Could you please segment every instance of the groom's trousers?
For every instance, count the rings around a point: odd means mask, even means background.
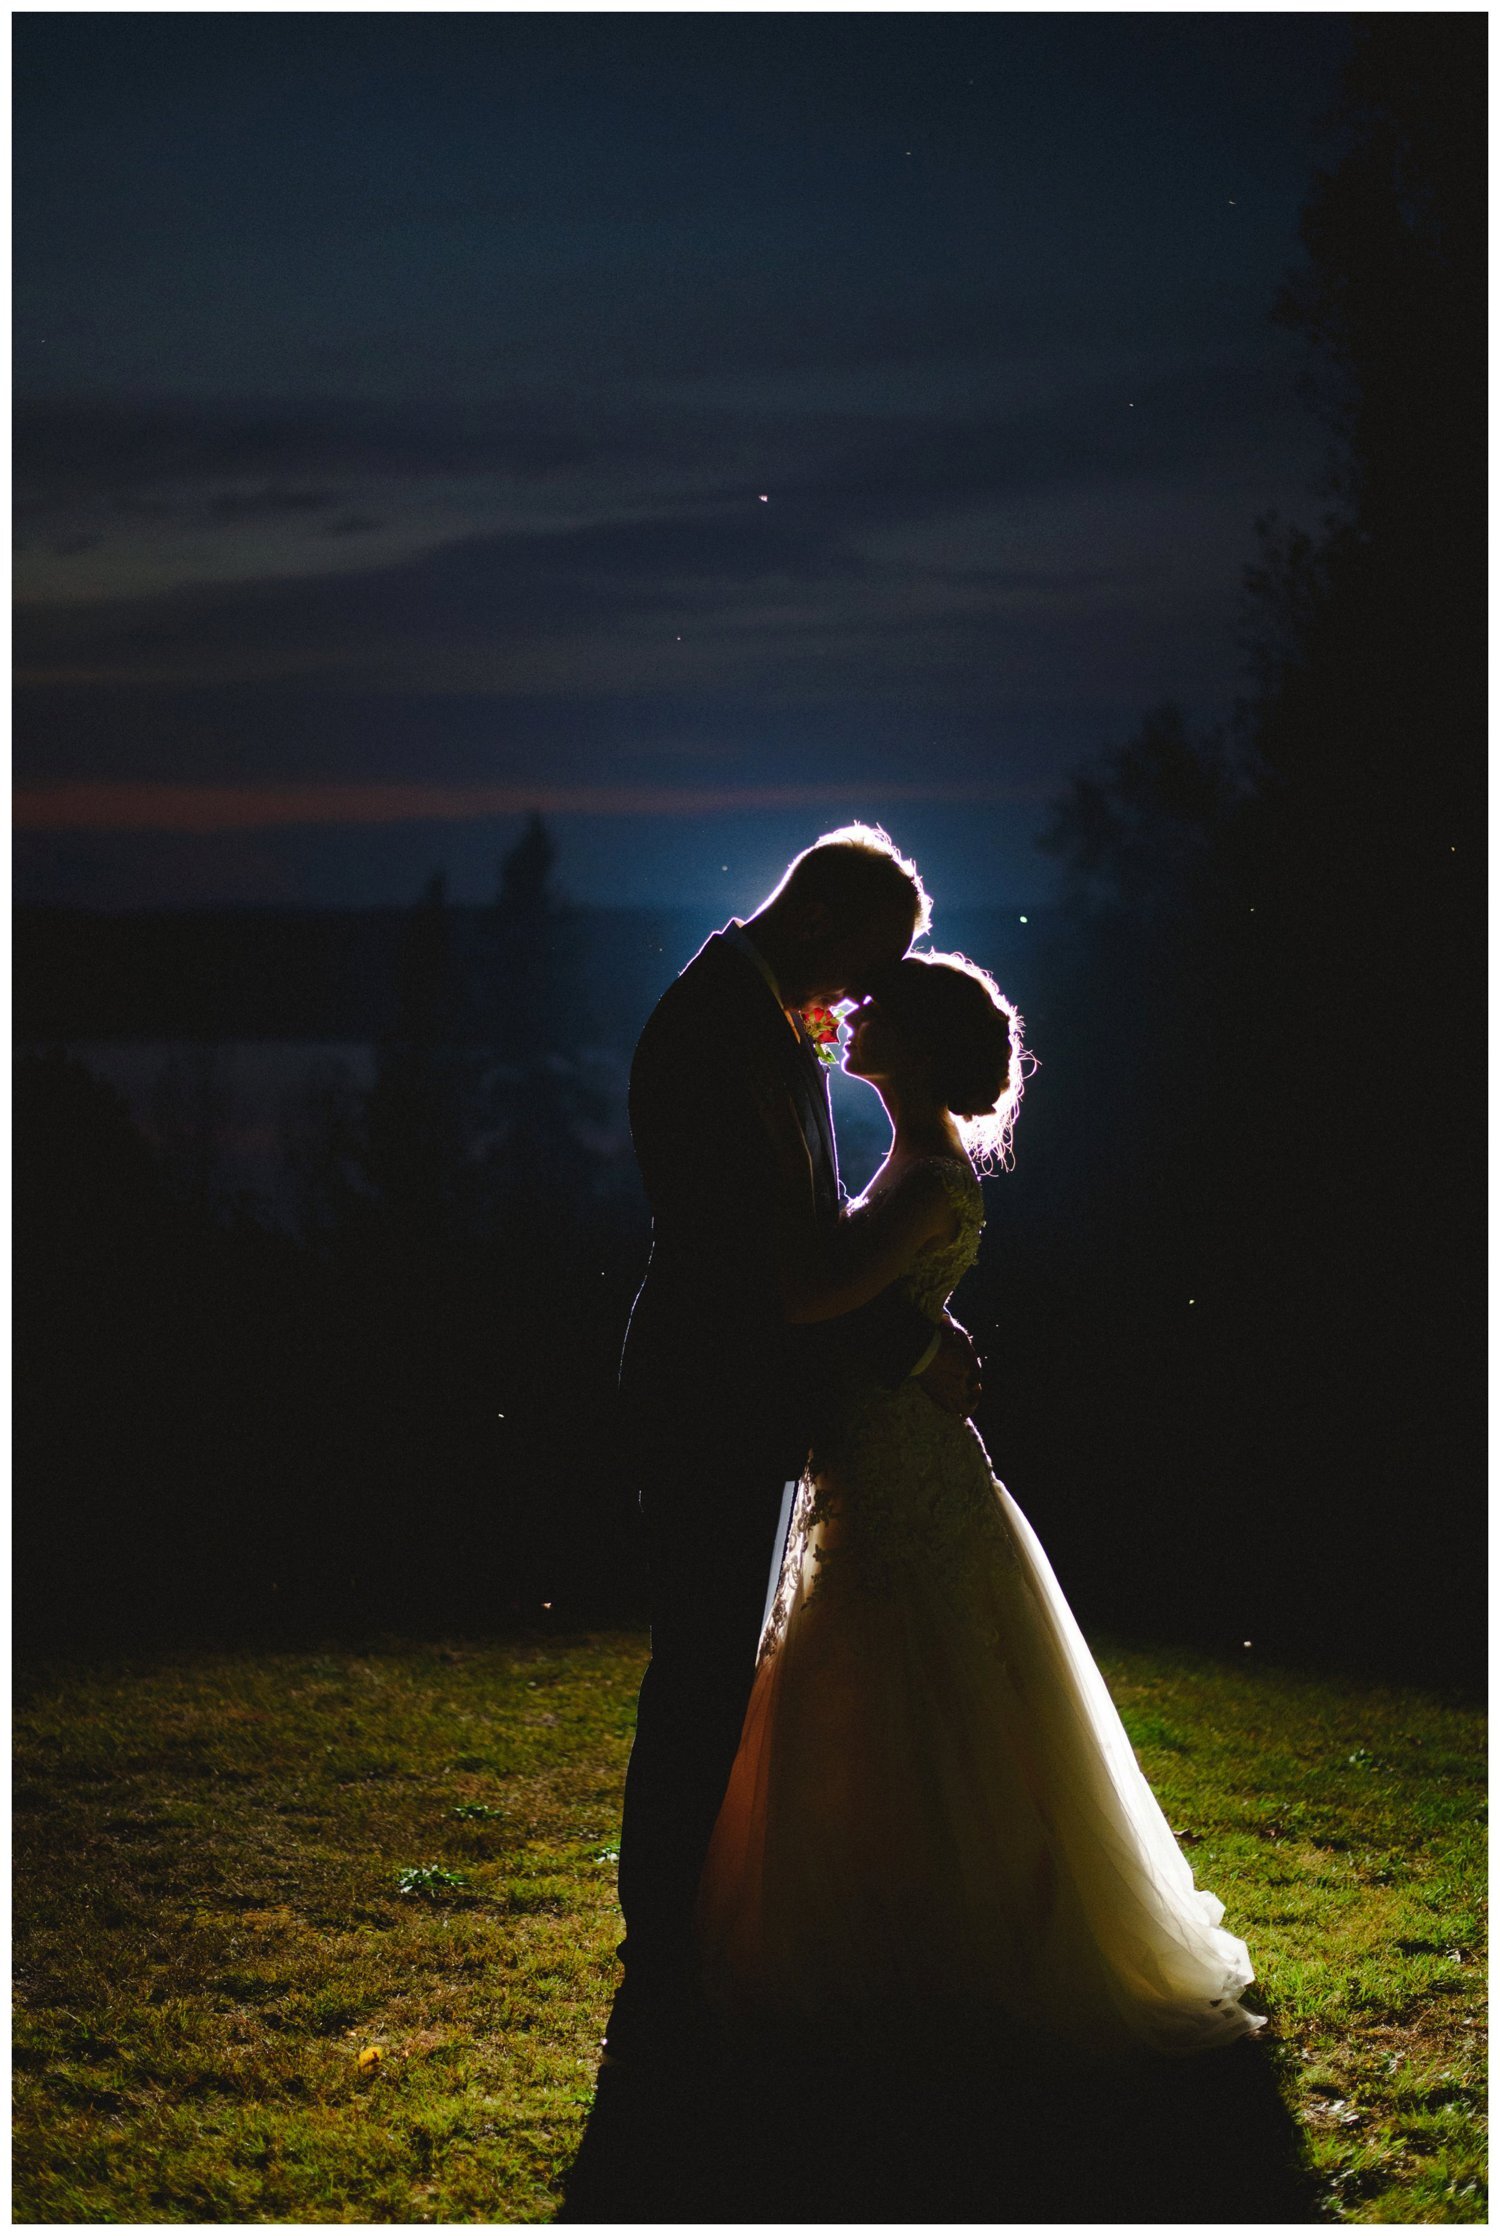
[[[635,1445],[651,1575],[652,1657],[640,1693],[635,1740],[626,1781],[618,1892],[626,1920],[625,1981],[609,2030],[612,2048],[675,2024],[692,2009],[692,1922],[697,1890],[711,1835],[733,1764],[752,1682],[787,1468],[698,1442],[689,1447],[652,1436]]]

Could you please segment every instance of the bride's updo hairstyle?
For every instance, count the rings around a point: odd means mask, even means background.
[[[1035,1065],[1023,1040],[1023,1020],[989,973],[960,954],[922,953],[907,956],[880,979],[876,992],[879,1002],[927,1055],[935,1095],[955,1118],[968,1153],[983,1173],[1012,1168],[1012,1135],[1027,1072]]]

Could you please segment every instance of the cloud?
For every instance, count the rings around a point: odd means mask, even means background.
[[[1034,366],[1022,383],[997,353],[989,385],[1014,399],[981,409],[902,413],[885,404],[808,409],[757,396],[753,383],[731,400],[681,395],[669,404],[632,391],[614,364],[562,393],[518,390],[482,404],[378,405],[338,396],[284,402],[17,398],[14,415],[14,480],[20,510],[83,497],[159,513],[185,503],[213,503],[228,516],[253,509],[310,509],[344,486],[513,477],[532,483],[588,471],[601,498],[634,482],[634,504],[649,510],[668,486],[703,501],[772,476],[782,493],[803,489],[856,504],[945,502],[957,487],[988,495],[1072,478],[1195,466],[1225,453],[1304,443],[1311,431],[1294,391],[1284,349],[1273,339],[1260,363],[1184,364],[1132,374]],[[869,311],[873,332],[896,315],[878,307]],[[725,459],[737,461],[743,477],[724,477]]]
[[[19,495],[31,501],[105,493],[123,499],[147,489],[191,491],[229,480],[272,485],[305,476],[380,479],[489,473],[543,475],[621,455],[642,456],[656,449],[647,416],[590,400],[518,391],[483,404],[381,405],[336,395],[279,402],[229,398],[200,402],[179,399],[17,398],[14,416],[14,475]]]
[[[1296,498],[1287,466],[1301,411],[1270,365],[1182,368],[1120,392],[1115,382],[956,418],[944,413],[683,411],[669,456],[653,414],[620,411],[589,432],[582,406],[561,398],[532,423],[559,444],[599,445],[588,470],[520,487],[478,471],[520,433],[504,412],[334,414],[330,407],[52,409],[21,440],[35,489],[110,431],[111,502],[141,509],[140,547],[103,542],[86,510],[60,523],[17,580],[14,656],[19,683],[85,690],[270,688],[344,694],[643,699],[745,696],[856,703],[1144,703],[1173,691],[1201,704],[1232,688],[1231,615],[1256,513]],[[379,506],[368,510],[360,477],[330,471],[342,456],[380,461]],[[304,725],[281,765],[338,772]],[[151,507],[191,508],[198,526],[173,542]],[[59,732],[53,769],[74,764]],[[436,462],[472,462],[448,481]]]
[[[230,521],[249,518],[277,517],[327,511],[339,501],[337,492],[325,490],[289,489],[268,486],[257,490],[220,492],[209,499],[208,510],[213,517]]]
[[[666,643],[666,623],[706,616],[726,597],[759,585],[818,586],[857,582],[868,567],[827,518],[761,506],[749,486],[709,504],[580,525],[454,536],[393,564],[173,587],[168,595],[17,603],[15,657],[23,675],[198,678],[316,671],[345,676],[374,657],[383,668],[405,648],[420,660],[445,646],[524,647],[550,635],[607,643],[613,633],[648,621]]]
[[[1099,379],[1023,406],[962,414],[907,415],[848,429],[843,443],[825,447],[781,481],[781,495],[822,506],[847,529],[939,514],[956,503],[997,505],[1091,486],[1105,492],[1128,483],[1152,483],[1162,488],[1228,473],[1258,475],[1280,489],[1303,463],[1310,469],[1319,439],[1289,380],[1271,364],[1194,366],[1146,377]]]
[[[848,800],[851,781],[833,783],[763,783],[751,785],[527,784],[303,784],[261,785],[94,782],[21,785],[13,796],[13,822],[18,832],[172,832],[198,835],[320,825],[349,826],[420,822],[470,822],[478,818],[530,814],[691,819],[710,815],[831,806]],[[1047,796],[1049,786],[977,779],[960,782],[878,782],[882,800],[957,806],[991,806]]]

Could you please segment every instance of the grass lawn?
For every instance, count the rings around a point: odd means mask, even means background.
[[[554,2215],[592,2094],[599,2036],[615,1978],[614,1848],[643,1638],[618,1634],[515,1642],[172,1657],[25,1672],[17,1679],[15,2219],[20,2221],[545,2221]],[[1481,1714],[1431,1698],[1161,1654],[1104,1652],[1101,1659],[1148,1775],[1231,1928],[1249,1941],[1287,2095],[1307,2129],[1331,2217],[1360,2222],[1484,2222],[1483,2074],[1484,1732]]]

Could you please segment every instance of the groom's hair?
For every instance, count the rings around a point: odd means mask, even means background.
[[[855,822],[823,835],[794,859],[772,898],[788,897],[802,901],[819,901],[842,914],[904,909],[912,916],[912,939],[929,930],[932,908],[915,863],[902,855],[882,827]]]

